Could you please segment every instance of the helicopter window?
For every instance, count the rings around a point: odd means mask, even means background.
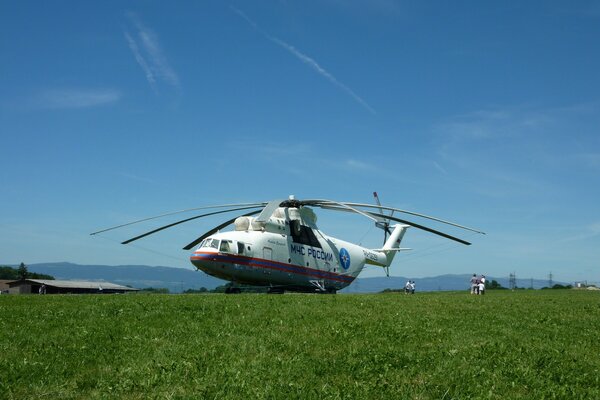
[[[231,250],[230,241],[224,240],[222,240],[220,246],[219,250],[222,252],[231,252]]]
[[[315,247],[322,248],[322,247],[319,241],[311,228],[306,228],[309,239],[311,243],[311,246]]]
[[[211,239],[213,240],[207,240],[206,247],[211,247],[217,249],[219,248],[219,241],[215,239]]]
[[[238,250],[238,254],[243,254],[244,252],[244,243],[238,242],[237,245]]]
[[[294,242],[319,248],[323,248],[311,228],[306,226],[301,225],[299,221],[293,219],[290,223],[290,230],[292,238]]]

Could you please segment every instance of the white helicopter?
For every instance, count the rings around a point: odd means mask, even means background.
[[[272,293],[282,293],[286,291],[333,293],[350,285],[367,265],[382,267],[389,276],[389,268],[397,252],[408,249],[399,247],[408,227],[417,228],[466,245],[472,244],[464,240],[416,223],[392,215],[396,212],[436,221],[480,234],[484,232],[437,218],[401,209],[382,206],[376,192],[373,192],[377,205],[314,199],[298,200],[291,196],[286,200],[274,200],[267,202],[219,205],[183,210],[143,219],[94,232],[91,235],[165,216],[202,209],[220,209],[214,211],[175,222],[122,242],[127,244],[152,234],[179,224],[207,216],[244,210],[252,210],[245,214],[228,220],[207,232],[183,248],[187,250],[195,249],[190,257],[191,263],[198,269],[212,276],[230,281],[235,285],[227,288],[227,293],[240,293],[240,285],[264,286]],[[377,226],[385,231],[383,248],[370,249],[326,235],[316,225],[317,218],[311,207],[357,213],[374,221]],[[224,228],[233,223],[235,227],[233,231],[219,232]]]

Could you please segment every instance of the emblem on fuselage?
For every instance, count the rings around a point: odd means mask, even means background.
[[[339,255],[339,257],[340,263],[343,268],[343,269],[347,270],[350,266],[351,261],[350,260],[350,256],[348,252],[345,248],[341,248]]]

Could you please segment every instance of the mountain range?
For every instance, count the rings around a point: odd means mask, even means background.
[[[172,293],[177,293],[190,289],[198,289],[202,287],[213,289],[227,282],[214,278],[202,272],[189,269],[158,266],[130,265],[113,266],[99,265],[82,265],[65,262],[57,263],[41,263],[28,265],[28,271],[52,275],[57,279],[78,280],[105,281],[133,287],[141,289],[150,287],[157,288],[167,288]],[[416,282],[416,291],[435,291],[468,290],[471,274],[447,274],[433,277],[410,278]],[[371,293],[378,292],[388,289],[402,289],[409,278],[401,276],[373,277],[358,278],[348,287],[340,293]],[[517,287],[539,289],[548,285],[548,280],[517,279],[516,283]],[[487,277],[488,282],[495,280],[504,287],[509,287],[509,277]]]

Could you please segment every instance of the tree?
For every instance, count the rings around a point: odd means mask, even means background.
[[[169,294],[170,292],[168,288],[160,288],[148,287],[140,290],[140,293],[144,293],[163,294]]]
[[[558,284],[554,284],[552,287],[552,289],[572,289],[572,285],[566,285]]]
[[[487,285],[487,289],[506,289],[500,285],[496,280],[493,280]]]
[[[18,269],[8,266],[0,266],[0,279],[5,280],[15,280],[22,279]],[[32,279],[37,279],[54,280],[55,278],[51,275],[36,273],[32,273],[27,271],[27,278]],[[26,265],[24,269],[27,269]]]
[[[17,280],[18,278],[17,270],[9,266],[0,266],[0,279],[5,280]]]
[[[209,291],[207,288],[203,287],[199,288],[201,289],[188,289],[183,292],[185,294],[189,294],[204,293],[208,293]]]
[[[51,280],[55,280],[55,278],[53,276],[45,274],[37,273],[33,272],[35,273],[28,272],[28,278],[31,279],[38,279]]]
[[[17,271],[19,279],[23,280],[28,278],[29,275],[28,270],[26,266],[22,261]]]

